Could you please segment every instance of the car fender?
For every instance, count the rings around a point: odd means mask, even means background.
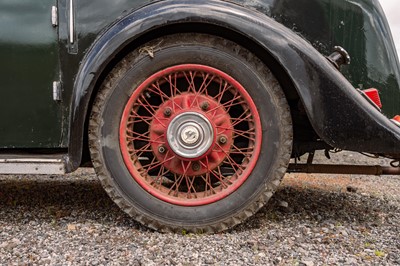
[[[216,25],[236,32],[251,40],[268,53],[278,62],[290,78],[302,101],[309,119],[314,129],[321,139],[333,147],[342,149],[375,153],[400,153],[400,129],[367,102],[335,67],[309,43],[294,32],[265,15],[255,10],[231,3],[217,0],[198,0],[194,5],[192,1],[163,1],[153,3],[136,10],[117,21],[96,40],[88,51],[81,65],[75,80],[71,108],[69,144],[69,153],[70,161],[69,170],[73,170],[79,166],[81,158],[85,121],[89,107],[90,100],[95,92],[95,86],[101,74],[113,58],[128,44],[146,33],[168,25],[183,23],[202,23]]]

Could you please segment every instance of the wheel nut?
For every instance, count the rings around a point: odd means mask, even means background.
[[[171,108],[167,107],[168,108],[165,108],[164,112],[164,116],[167,117],[171,116],[172,112]]]
[[[205,103],[204,101],[201,105],[201,109],[205,111],[209,108],[209,103],[205,101]]]
[[[219,138],[219,142],[220,144],[224,144],[227,143],[227,137],[225,136],[220,136]]]
[[[158,153],[164,154],[166,152],[166,148],[163,146],[159,146],[158,151],[160,152]]]
[[[198,162],[194,162],[192,165],[192,170],[195,171],[199,171],[200,169],[200,164]]]

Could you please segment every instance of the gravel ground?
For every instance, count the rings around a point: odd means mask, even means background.
[[[400,177],[387,177],[290,174],[286,176],[280,188],[267,206],[245,223],[228,232],[214,235],[172,234],[162,234],[146,229],[130,219],[113,204],[104,192],[91,169],[82,169],[68,176],[0,176],[0,265],[34,265],[38,264],[63,265],[200,265],[208,264],[233,265],[400,265]],[[372,164],[377,163],[347,152],[334,157],[348,162],[360,161]]]

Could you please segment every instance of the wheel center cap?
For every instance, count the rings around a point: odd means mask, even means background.
[[[188,159],[197,159],[205,154],[210,148],[213,142],[214,136],[214,131],[212,126],[208,119],[202,114],[195,112],[185,112],[175,117],[168,126],[167,133],[167,137],[168,143],[174,153],[181,157]]]

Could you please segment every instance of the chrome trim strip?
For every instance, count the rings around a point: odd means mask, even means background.
[[[13,158],[11,159],[0,159],[0,163],[60,163],[64,161],[61,159],[44,159],[26,158]]]
[[[58,81],[54,81],[53,84],[53,100],[56,101],[61,101],[61,83]]]
[[[55,27],[58,25],[58,10],[56,6],[52,6],[52,16],[51,18],[52,22],[52,26]]]
[[[61,159],[30,159],[0,159],[0,174],[66,174],[66,169],[64,161]]]
[[[69,10],[70,8],[69,21],[69,31],[70,43],[73,44],[74,42],[74,9],[73,0],[70,0],[70,5]]]

